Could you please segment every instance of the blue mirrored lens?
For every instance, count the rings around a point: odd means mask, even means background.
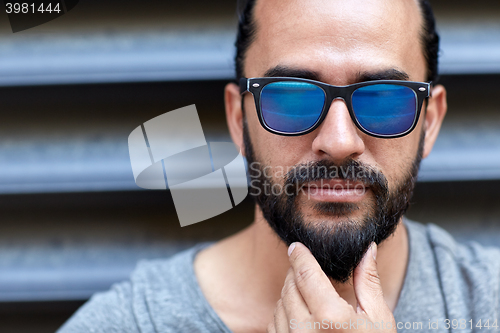
[[[401,85],[383,84],[377,84],[360,88],[355,91],[352,96],[352,101],[353,111],[360,125],[368,131],[380,135],[395,135],[404,133],[411,128],[414,122],[417,108],[417,98],[415,92],[410,88]]]
[[[289,133],[301,132],[311,128],[320,118],[325,100],[325,93],[321,88],[313,84],[302,82],[285,81],[283,82],[274,82],[267,85],[261,90],[261,103],[262,117],[269,128],[282,132]]]

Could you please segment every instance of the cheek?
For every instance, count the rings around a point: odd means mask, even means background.
[[[302,137],[288,137],[280,136],[269,133],[266,130],[266,133],[257,139],[254,148],[258,157],[259,161],[271,167],[276,171],[273,177],[276,181],[281,182],[284,175],[288,170],[288,169],[305,160],[304,156],[300,153],[311,149],[310,148]]]
[[[417,154],[420,136],[417,134],[421,131],[414,130],[411,134],[405,137],[394,139],[376,139],[367,144],[368,150],[372,156],[376,166],[384,175],[387,179],[389,184],[389,189],[392,191],[407,177],[412,167]]]

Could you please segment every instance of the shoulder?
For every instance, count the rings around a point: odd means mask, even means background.
[[[97,333],[104,332],[114,333],[123,332],[140,332],[132,314],[132,288],[130,282],[123,282],[118,284],[113,285],[109,291],[96,294],[75,313],[58,331],[58,333],[93,332]]]
[[[96,294],[73,315],[60,329],[57,333],[90,332],[155,332],[160,326],[162,331],[171,332],[171,325],[182,325],[186,312],[190,312],[193,300],[200,296],[196,293],[197,289],[192,287],[192,283],[197,283],[192,266],[193,260],[197,252],[208,244],[201,244],[166,259],[146,260],[139,262],[128,281],[113,285],[109,291]]]
[[[434,224],[429,224],[425,226],[419,225],[425,228],[425,235],[436,257],[436,261],[441,265],[453,265],[460,269],[462,273],[470,275],[471,274],[476,275],[478,282],[482,281],[486,282],[490,276],[495,282],[500,282],[499,276],[500,274],[500,248],[483,246],[476,242],[459,243],[446,231],[440,227]]]
[[[434,257],[425,262],[436,266],[431,268],[436,271],[440,281],[442,292],[448,306],[449,315],[452,316],[454,311],[464,313],[460,310],[467,309],[471,317],[479,316],[494,311],[498,312],[500,301],[500,248],[486,247],[475,242],[459,243],[445,230],[434,224],[423,225],[415,222],[407,221],[407,225],[410,235],[410,242],[413,240],[419,242],[418,246],[423,248],[426,253]],[[499,313],[490,313],[496,317]]]
[[[406,220],[405,223],[411,235],[410,240],[421,242],[425,241],[430,248],[435,254],[438,261],[443,263],[448,262],[465,267],[470,267],[474,269],[479,269],[500,272],[500,248],[494,247],[485,247],[476,242],[459,243],[444,229],[432,223],[425,225],[412,221]]]

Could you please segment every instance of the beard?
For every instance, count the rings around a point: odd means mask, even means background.
[[[386,177],[379,171],[354,159],[346,159],[340,166],[329,160],[321,160],[293,166],[283,176],[283,184],[275,182],[268,172],[269,166],[264,165],[256,159],[247,128],[246,117],[243,119],[243,134],[245,153],[249,168],[250,184],[250,194],[259,206],[265,219],[280,239],[288,245],[294,242],[301,242],[309,249],[327,276],[340,283],[348,281],[372,242],[379,244],[394,233],[402,216],[408,208],[416,182],[422,155],[425,134],[421,133],[417,155],[394,190],[390,191]],[[314,204],[312,208],[323,219],[314,221],[299,210],[299,203],[308,203],[298,194],[304,193],[304,184],[332,179],[364,183],[363,189],[370,188],[374,199],[371,204],[344,203],[340,202],[321,202]],[[363,208],[367,212],[359,219],[348,218],[350,214]],[[331,218],[337,218],[339,222],[334,222]]]

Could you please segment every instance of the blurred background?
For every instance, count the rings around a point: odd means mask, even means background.
[[[112,283],[126,279],[139,259],[167,257],[200,241],[218,240],[243,228],[253,219],[253,203],[248,199],[234,210],[204,222],[181,229],[169,191],[142,191],[134,183],[128,154],[127,139],[130,132],[142,123],[165,112],[196,103],[208,141],[229,141],[223,106],[223,87],[233,76],[233,46],[236,28],[236,0],[188,1],[160,0],[82,0],[73,10],[58,19],[32,29],[12,34],[6,14],[0,16],[0,333],[53,332],[94,292],[108,289]],[[441,63],[441,82],[449,91],[449,111],[433,153],[424,161],[409,217],[419,221],[439,224],[461,240],[473,240],[486,245],[500,245],[500,2],[496,0],[463,1],[432,0],[442,40]]]

